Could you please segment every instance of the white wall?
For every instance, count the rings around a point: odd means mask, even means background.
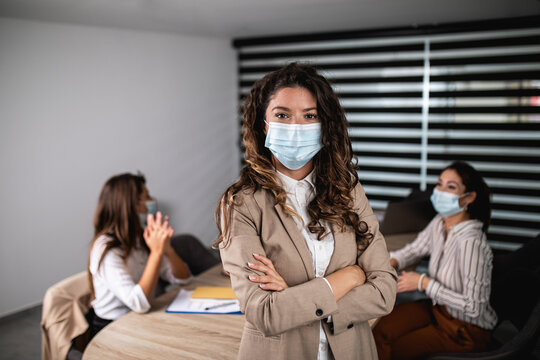
[[[56,24],[0,18],[0,317],[40,302],[46,288],[63,278],[85,269],[89,242],[92,237],[92,218],[101,186],[111,176],[117,173],[143,171],[150,191],[158,200],[159,207],[170,215],[175,231],[193,233],[210,246],[217,234],[213,221],[213,211],[218,197],[227,185],[236,178],[239,168],[236,105],[236,71],[235,54],[228,39],[195,37]]]

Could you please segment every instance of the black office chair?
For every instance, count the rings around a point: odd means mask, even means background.
[[[176,235],[171,238],[171,246],[182,260],[187,264],[191,272],[191,274],[195,276],[220,263],[220,259],[217,252],[214,253],[203,245],[198,238],[190,234],[179,234],[181,235]],[[166,292],[170,284],[159,277],[154,296],[159,296]]]
[[[181,235],[176,235],[171,238],[171,245],[179,256],[186,262],[192,274],[195,276],[220,263],[217,251],[213,252],[204,246],[195,236],[188,234],[179,234]]]
[[[499,342],[494,335],[487,351],[478,353],[456,353],[434,354],[426,358],[430,360],[482,359],[489,360],[515,359],[519,360],[534,359],[533,352],[539,340],[540,332],[540,235],[513,253],[495,256],[492,280],[491,304],[498,315],[498,323],[492,334],[496,335],[503,328],[514,329],[515,335],[506,342]]]

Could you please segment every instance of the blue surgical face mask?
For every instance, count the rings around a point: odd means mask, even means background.
[[[145,213],[139,213],[139,217],[141,224],[142,228],[146,227],[147,223],[147,214],[151,214],[155,216],[157,212],[157,201],[155,200],[147,200],[146,203],[147,212]]]
[[[438,213],[444,217],[448,217],[456,214],[464,210],[465,207],[459,207],[459,199],[463,196],[467,195],[468,193],[462,195],[446,192],[441,191],[435,188],[431,197],[430,198],[434,208]]]
[[[296,170],[301,168],[313,158],[319,151],[322,147],[321,138],[321,123],[305,124],[286,124],[274,122],[269,122],[265,145],[284,166],[291,170]]]

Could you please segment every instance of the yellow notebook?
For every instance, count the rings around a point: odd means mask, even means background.
[[[190,298],[209,299],[237,299],[233,292],[231,287],[204,286],[198,286],[191,295]]]

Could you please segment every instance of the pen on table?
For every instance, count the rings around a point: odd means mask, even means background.
[[[227,302],[218,304],[211,306],[205,307],[205,310],[209,310],[217,308],[228,305],[232,305],[238,303],[235,301],[230,301],[232,302]]]

